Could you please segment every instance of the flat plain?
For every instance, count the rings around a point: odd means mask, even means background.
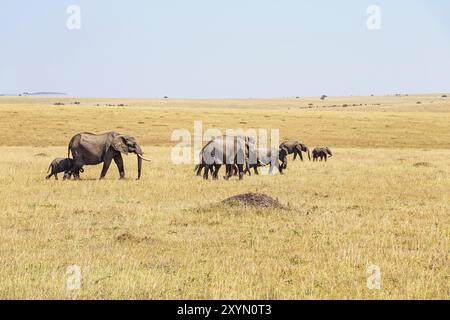
[[[53,299],[384,299],[448,299],[450,294],[450,101],[441,94],[427,95],[354,97],[302,98],[226,100],[108,99],[0,97],[0,125],[4,138],[0,143],[0,298]],[[174,165],[171,161],[171,133],[176,129],[194,130],[194,121],[203,121],[203,129],[250,128],[280,129],[281,140],[301,140],[311,147],[327,145],[335,152],[329,162],[290,161],[285,175],[246,177],[244,181],[206,181],[193,175],[194,165]],[[125,158],[128,179],[119,182],[117,170],[113,163],[105,181],[97,181],[102,166],[86,167],[81,181],[44,180],[47,168],[53,158],[66,156],[69,139],[78,132],[103,132],[112,130],[136,136],[153,163],[144,165],[142,180],[136,181],[136,159],[131,155]],[[249,192],[264,193],[280,201],[288,210],[225,206],[221,201],[231,196]],[[82,277],[80,290],[67,290],[67,267],[79,265]],[[367,269],[375,265],[381,270],[381,286],[379,290],[367,288]]]

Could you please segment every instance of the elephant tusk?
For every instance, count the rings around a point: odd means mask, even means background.
[[[150,159],[146,159],[146,158],[138,154],[137,155],[138,157],[145,161],[150,162],[152,161]]]

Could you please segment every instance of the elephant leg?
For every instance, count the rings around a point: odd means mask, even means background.
[[[221,165],[219,164],[213,164],[215,165],[211,166],[211,175],[213,176],[213,180],[218,180],[218,175],[221,168]],[[214,172],[213,170],[214,168]]]
[[[124,179],[125,177],[124,165],[122,156],[120,152],[119,152],[115,154],[113,159],[116,164],[117,165],[120,177],[120,179]]]
[[[209,175],[210,167],[209,165],[205,165],[204,168],[203,178],[204,180],[208,180],[209,178],[208,173]]]
[[[81,171],[85,171],[82,168],[84,165],[83,159],[78,157],[76,159],[74,154],[74,160],[72,166],[67,172],[69,176],[69,178],[73,175],[74,180],[80,180],[79,172]]]
[[[230,167],[228,164],[225,164],[225,172],[226,170],[225,174],[224,179],[227,180],[229,179],[229,175]]]
[[[256,165],[254,165],[254,171],[255,175],[259,175],[258,166]]]
[[[244,174],[248,174],[250,176],[252,175],[251,170],[251,168],[248,164],[247,162],[244,170]]]
[[[53,173],[52,173],[47,176],[46,177],[47,181],[48,180],[53,176]]]
[[[325,162],[327,162],[327,157],[328,159],[327,155],[324,156]]]
[[[214,177],[215,169],[215,167],[214,166],[210,166],[209,168],[211,176]]]
[[[297,152],[299,156],[301,161],[304,161],[302,154],[302,151],[298,149],[296,149],[296,153]]]
[[[276,167],[274,166],[276,165],[271,163],[269,170],[269,175],[272,175],[274,167]]]
[[[218,180],[219,179],[218,175],[222,165],[218,164],[214,164],[214,172],[212,174],[214,178],[214,180]],[[211,166],[211,170],[213,169]]]
[[[243,180],[244,178],[244,165],[242,164],[238,164],[237,166],[239,174],[239,180]]]
[[[204,172],[203,177],[206,181],[207,180],[209,179],[209,175],[210,173],[212,177],[214,181],[215,180],[215,176],[213,168],[213,165],[203,165]]]
[[[295,149],[294,154],[293,160],[295,161],[297,157],[297,149],[296,151]]]
[[[56,174],[58,173],[54,174],[55,180],[58,180],[58,174]]]
[[[226,164],[226,173],[224,177],[225,180],[229,180],[229,179],[232,175],[232,173],[234,169],[234,165]]]
[[[245,173],[248,173],[249,176],[253,175],[251,173],[251,167],[248,162],[248,161],[246,162]]]
[[[196,170],[196,176],[201,176],[201,172],[204,166],[202,165],[197,165]]]
[[[278,163],[276,165],[280,174],[283,174],[283,166]]]
[[[235,169],[235,165],[227,165],[227,175],[228,179],[232,177],[234,174]]]
[[[100,178],[100,180],[104,179],[108,171],[112,161],[112,158],[108,157],[104,160],[104,162]]]

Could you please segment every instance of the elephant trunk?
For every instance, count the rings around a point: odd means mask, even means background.
[[[136,148],[135,152],[137,156],[138,164],[138,181],[141,177],[142,169],[142,163],[143,159],[145,161],[151,162],[152,161],[148,159],[144,157],[143,158],[143,154],[142,150],[138,144],[136,147]]]
[[[138,162],[138,179],[137,177],[138,181],[141,177],[142,167],[142,159],[138,154],[137,158]]]

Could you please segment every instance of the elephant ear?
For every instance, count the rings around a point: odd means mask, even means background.
[[[126,144],[125,145],[125,140],[123,135],[119,135],[114,137],[112,142],[112,146],[115,150],[125,154],[128,154],[128,148]]]

